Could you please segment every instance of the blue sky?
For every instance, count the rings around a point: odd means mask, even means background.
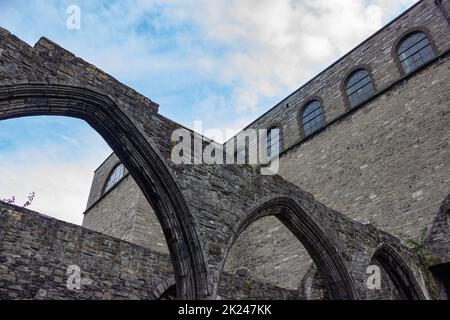
[[[58,1],[0,0],[0,25],[32,45],[42,36],[46,36],[80,57],[92,63],[159,104],[160,113],[192,129],[194,120],[202,120],[204,129],[213,128],[239,130],[381,27],[412,4],[412,0],[301,0],[297,1],[287,0],[184,0]],[[38,117],[0,122],[0,159],[4,171],[10,174],[0,182],[0,198],[15,194],[20,200],[33,190],[38,194],[32,208],[71,222],[80,223],[93,171],[110,152],[109,148],[96,133],[80,120],[54,117]],[[81,30],[70,30],[66,27],[67,9],[73,3],[81,8]]]

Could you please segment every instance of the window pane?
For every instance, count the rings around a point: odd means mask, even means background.
[[[434,54],[429,41],[425,34],[421,32],[417,32],[406,37],[401,43],[397,52],[405,73],[409,73],[415,70],[433,58]]]
[[[321,128],[323,124],[322,117],[322,109],[319,101],[316,100],[309,103],[304,109],[302,113],[302,125],[305,137],[311,134]]]
[[[117,165],[110,175],[107,181],[104,191],[105,192],[112,188],[123,176],[124,174],[124,168],[123,164],[118,164],[120,165]]]
[[[374,91],[369,74],[366,70],[359,70],[352,74],[347,81],[346,91],[351,107],[355,107],[372,97],[374,93]]]
[[[268,131],[267,136],[267,155],[269,159],[272,157],[272,148],[274,152],[280,152],[279,145],[280,147],[280,132],[279,128],[273,128]]]

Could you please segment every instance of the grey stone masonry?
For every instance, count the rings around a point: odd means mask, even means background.
[[[416,237],[424,227],[429,227],[440,203],[447,193],[450,182],[450,125],[450,108],[449,104],[450,94],[448,51],[450,47],[450,27],[434,0],[425,0],[418,3],[296,91],[250,125],[249,128],[270,128],[275,124],[281,126],[283,152],[280,162],[280,175],[315,195],[318,200],[356,220],[366,223],[374,223],[381,228],[403,239]],[[436,56],[444,55],[425,69],[418,71],[399,83],[405,76],[397,66],[395,52],[395,45],[406,33],[420,29],[427,33],[434,48]],[[347,74],[359,67],[364,67],[370,72],[376,93],[375,97],[355,110],[350,110],[342,86]],[[308,101],[318,97],[322,102],[326,128],[306,139],[302,136],[299,114],[303,105]],[[441,3],[448,8],[450,1],[445,0]]]
[[[424,244],[423,254],[427,260],[437,284],[435,289],[442,300],[443,299],[450,300],[450,193],[444,200],[437,214],[433,223],[433,226]]]
[[[157,299],[174,281],[173,270],[169,255],[150,251],[145,248],[71,224],[38,214],[28,210],[0,203],[0,299]],[[79,267],[81,279],[80,287],[75,287],[76,281],[71,281],[72,270],[71,266]],[[74,286],[67,287],[68,282]]]
[[[169,255],[158,253],[137,245],[108,236],[18,207],[0,203],[0,300],[28,299],[33,300],[87,299],[108,300],[138,299],[140,300],[159,299],[175,282]],[[218,299],[295,299],[295,292],[276,287],[262,282],[249,281],[224,272],[221,281]],[[78,288],[74,275],[73,266],[79,267],[80,282]]]
[[[281,129],[283,151],[280,161],[280,175],[291,182],[312,193],[319,201],[351,218],[364,223],[370,223],[405,240],[419,238],[424,228],[430,230],[436,212],[442,200],[449,193],[450,177],[450,78],[450,63],[448,51],[450,47],[450,28],[445,18],[433,0],[420,2],[346,55],[255,121],[248,128],[269,128],[277,124]],[[237,243],[242,249],[235,248],[230,258],[234,264],[237,256],[242,266],[251,267],[255,263],[245,264],[244,261],[258,261],[258,269],[273,270],[280,263],[273,258],[282,252],[294,252],[290,248],[295,247],[295,254],[302,260],[294,259],[283,264],[283,268],[303,274],[310,265],[307,251],[298,246],[296,239],[286,238],[282,223],[274,219],[258,221],[248,228]],[[422,30],[427,32],[439,58],[424,68],[405,78],[395,63],[395,43],[409,31]],[[376,96],[356,109],[350,110],[342,87],[346,77],[350,72],[361,67],[369,69],[376,92]],[[303,105],[312,99],[319,99],[322,104],[326,128],[307,138],[303,137],[299,118]],[[266,259],[262,260],[261,252],[267,243],[268,229],[273,239],[284,239],[272,247],[278,249],[270,253],[270,246],[265,253]],[[284,274],[260,272],[259,276],[283,278]],[[440,241],[437,252],[448,251],[448,247]],[[443,7],[450,8],[450,1],[442,1]],[[292,276],[290,286],[295,285],[296,278]]]
[[[86,211],[84,213],[83,226],[90,229],[124,240],[144,246],[152,250],[168,254],[168,250],[163,232],[156,216],[152,208],[139,188],[126,169],[123,178],[119,181],[109,190],[104,193],[104,187],[111,172],[121,162],[114,153],[95,171]]]
[[[312,262],[311,258],[299,240],[274,216],[267,216],[252,223],[245,231],[241,233],[228,255],[224,268],[225,272],[235,273],[242,268],[249,270],[250,275],[250,279],[266,282],[284,288],[295,290]]]
[[[320,272],[330,299],[365,299],[370,297],[366,284],[368,267],[376,257],[391,278],[396,279],[396,287],[409,299],[430,299],[428,279],[422,262],[415,252],[402,245],[400,240],[373,225],[357,222],[325,205],[297,184],[290,182],[278,175],[262,176],[258,168],[242,165],[174,164],[169,156],[172,148],[171,133],[181,126],[157,113],[157,105],[44,37],[33,48],[0,27],[0,120],[33,115],[55,115],[76,117],[86,121],[104,138],[127,169],[154,210],[163,230],[172,263],[178,298],[216,298],[226,259],[238,237],[254,222],[268,216],[276,216],[304,246]],[[414,26],[410,18],[428,25],[438,50],[443,50],[449,36],[447,22],[432,1],[424,0],[388,28],[404,23]],[[443,55],[393,87],[398,89],[414,84],[416,74],[444,73],[447,68],[447,56]],[[389,71],[394,67],[385,54],[379,57],[388,64],[379,74],[393,80]],[[412,91],[392,90],[377,98],[381,100],[404,95]],[[325,90],[336,89],[335,80],[331,77],[322,83]],[[391,47],[378,37],[371,50]],[[441,78],[435,85],[446,89],[446,81]],[[448,96],[437,94],[443,105],[448,102]],[[362,107],[352,114],[368,112],[369,108]],[[330,111],[340,113],[340,105],[336,99],[335,109]],[[386,37],[386,43],[393,42],[392,37]],[[415,97],[406,95],[409,103]],[[307,184],[304,189],[311,190],[312,186]],[[342,74],[342,69],[335,69],[336,73]],[[409,90],[421,91],[416,86]],[[72,241],[82,241],[82,236]],[[447,117],[444,109],[442,118]]]
[[[354,219],[363,223],[370,223],[405,240],[418,237],[424,228],[431,228],[434,216],[442,201],[449,192],[450,180],[450,83],[450,55],[449,53],[427,68],[419,71],[390,90],[385,94],[374,99],[342,120],[329,126],[324,131],[285,153],[280,160],[280,175],[312,193],[320,201]]]
[[[222,300],[297,300],[297,292],[293,290],[289,290],[277,287],[267,283],[260,281],[245,279],[224,272],[221,277],[218,289],[217,299]]]
[[[441,205],[433,222],[433,226],[426,240],[426,246],[429,253],[433,255],[434,259],[433,264],[441,264],[450,263],[450,193],[444,200]]]
[[[299,113],[306,102],[317,98],[321,100],[326,125],[331,123],[350,111],[342,86],[348,74],[359,68],[366,68],[370,73],[377,93],[381,93],[403,78],[404,74],[396,61],[395,49],[398,41],[409,32],[420,30],[425,31],[428,35],[437,55],[447,52],[450,48],[450,38],[449,25],[434,0],[423,0],[418,2],[414,6],[377,32],[294,92],[248,126],[245,128],[268,129],[275,125],[280,125],[282,137],[282,145],[285,150],[289,149],[303,141],[302,131],[299,125]],[[450,0],[442,0],[443,6],[450,7]]]

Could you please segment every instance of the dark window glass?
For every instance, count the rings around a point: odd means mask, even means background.
[[[269,129],[267,133],[267,155],[269,159],[278,154],[279,154],[280,150],[280,132],[279,128],[275,127],[270,129]]]
[[[124,175],[124,168],[123,164],[118,164],[113,170],[108,178],[104,188],[104,192],[106,192],[112,188]]]
[[[315,100],[308,103],[303,110],[302,115],[302,123],[304,135],[306,137],[323,127],[323,123],[322,110],[320,102]]]
[[[350,107],[355,107],[367,100],[374,95],[374,91],[372,83],[369,74],[366,70],[362,69],[351,74],[348,79],[346,85],[346,93],[350,103]]]
[[[400,60],[402,66],[406,74],[410,73],[429,61],[435,56],[430,43],[426,35],[422,32],[415,32],[405,37],[401,42],[397,51],[398,56]]]

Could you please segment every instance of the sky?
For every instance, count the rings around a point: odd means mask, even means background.
[[[33,46],[42,35],[115,77],[160,105],[160,113],[190,128],[194,126],[194,121],[203,121],[203,129],[219,129],[237,132],[390,21],[413,4],[414,0],[164,0],[110,0],[58,1],[0,0],[0,25]],[[31,209],[77,224],[81,223],[94,170],[112,151],[97,133],[81,120],[58,117],[33,117],[0,121],[0,160],[1,166],[0,199],[15,195],[18,203],[23,203],[30,192],[37,193]],[[80,7],[80,29],[68,29],[67,22],[74,12],[67,9],[72,5]]]

